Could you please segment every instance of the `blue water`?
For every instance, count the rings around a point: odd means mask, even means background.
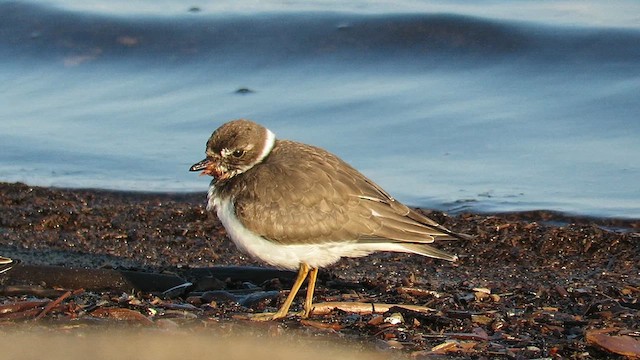
[[[206,191],[209,179],[187,172],[188,166],[204,157],[205,140],[217,126],[233,118],[247,117],[270,127],[278,136],[318,145],[336,153],[407,204],[451,211],[502,211],[544,209],[596,216],[640,218],[640,2],[595,2],[499,1],[481,6],[456,1],[424,2],[269,2],[196,1],[191,5],[173,1],[0,1],[0,181],[20,181],[35,185],[153,191]]]

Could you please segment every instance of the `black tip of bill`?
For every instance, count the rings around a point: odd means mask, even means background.
[[[200,171],[205,169],[207,165],[208,161],[208,159],[205,159],[193,165],[189,168],[189,171]]]

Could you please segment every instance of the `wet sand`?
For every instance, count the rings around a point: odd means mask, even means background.
[[[321,272],[315,301],[320,304],[330,302],[343,310],[321,309],[308,322],[293,318],[263,324],[245,320],[244,314],[276,309],[285,296],[289,279],[282,275],[266,281],[236,281],[232,276],[216,281],[216,294],[187,290],[183,295],[169,298],[154,294],[55,288],[54,284],[30,284],[17,293],[10,270],[0,275],[2,283],[0,321],[11,335],[64,330],[67,334],[76,335],[120,326],[142,332],[142,328],[182,334],[249,334],[249,338],[278,338],[293,335],[308,342],[344,342],[363,350],[425,359],[442,353],[462,358],[493,357],[533,358],[558,356],[580,358],[633,354],[640,332],[640,220],[583,218],[543,211],[503,214],[462,214],[454,215],[425,211],[430,216],[455,231],[476,235],[473,240],[451,242],[442,247],[461,256],[456,264],[405,254],[383,253],[357,259],[345,259]],[[19,184],[0,183],[0,254],[32,266],[54,266],[82,269],[125,269],[129,271],[183,275],[195,269],[235,265],[265,266],[239,252],[227,238],[217,218],[205,211],[205,194],[155,194],[42,188]],[[241,287],[262,291],[260,299],[240,305],[237,300],[220,294],[237,294]],[[354,303],[392,304],[388,312],[372,314],[349,306]],[[16,305],[43,300],[41,305],[33,305],[31,314]],[[42,296],[48,287],[57,292]],[[620,349],[629,338],[633,341]],[[302,305],[299,298],[294,307]]]

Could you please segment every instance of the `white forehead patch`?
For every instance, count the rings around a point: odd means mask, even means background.
[[[223,157],[227,157],[230,153],[231,155],[232,150],[231,150],[227,148],[223,148],[221,151],[220,155]]]

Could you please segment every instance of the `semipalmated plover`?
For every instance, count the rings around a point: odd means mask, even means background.
[[[259,319],[278,319],[286,316],[293,300],[305,279],[309,278],[307,293],[301,317],[308,317],[312,310],[312,300],[318,269],[337,262],[341,257],[361,257],[377,251],[405,252],[452,261],[457,260],[455,256],[429,245],[439,240],[466,239],[468,235],[455,233],[397,201],[372,181],[336,156],[318,147],[287,140],[278,140],[270,130],[252,121],[242,119],[228,122],[215,130],[207,142],[205,159],[193,165],[190,169],[214,177],[209,187],[207,209],[215,212],[232,240],[243,251],[273,266],[299,271],[292,289],[284,303],[276,313],[259,315]]]

